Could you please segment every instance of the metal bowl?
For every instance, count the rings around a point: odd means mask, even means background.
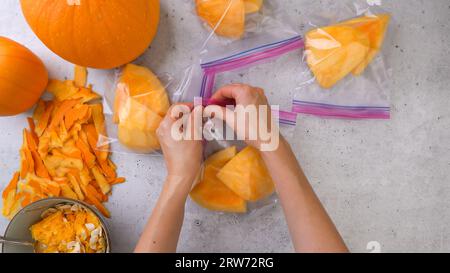
[[[30,227],[34,224],[42,220],[41,215],[43,212],[60,204],[79,205],[89,211],[90,211],[99,218],[101,224],[105,235],[106,245],[106,253],[110,253],[110,234],[104,218],[96,209],[83,202],[66,198],[47,198],[35,202],[25,207],[16,214],[7,227],[5,233],[5,238],[28,241],[32,242],[33,240],[31,234]],[[2,244],[2,253],[32,253],[35,251],[32,247]]]

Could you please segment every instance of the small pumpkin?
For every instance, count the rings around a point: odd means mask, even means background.
[[[45,90],[48,82],[48,73],[43,63],[35,54],[25,47],[14,41],[4,37],[0,37],[0,73],[3,77],[0,81],[0,116],[9,116],[18,114],[26,111],[34,105]]]
[[[112,1],[98,0],[21,0],[22,11],[30,27],[46,46],[61,57],[80,66],[105,69],[121,66],[134,60],[148,48],[156,34],[159,21],[160,11],[159,0],[116,0]]]

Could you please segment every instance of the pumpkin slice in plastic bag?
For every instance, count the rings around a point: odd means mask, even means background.
[[[369,38],[367,34],[353,27],[341,25],[320,28],[312,30],[306,34],[306,39],[305,52],[308,64],[315,76],[317,81],[323,88],[328,89],[332,87],[350,73],[365,60],[369,52],[370,46]]]
[[[385,39],[386,34],[390,20],[390,14],[380,14],[373,16],[365,16],[356,18],[342,23],[344,25],[351,26],[362,32],[367,34],[369,39],[369,43],[370,49],[364,61],[355,68],[352,72],[355,76],[361,75],[365,70],[368,65],[372,62],[381,49]]]
[[[164,116],[167,112],[170,106],[169,99],[164,87],[155,74],[145,67],[132,64],[128,64],[124,69],[118,83],[125,89],[127,94],[138,102],[147,107],[159,115]]]
[[[240,152],[221,169],[217,175],[218,178],[235,193],[245,200],[250,201],[257,201],[269,196],[274,193],[275,187],[270,175],[262,158],[259,151],[252,147],[248,146]]]
[[[149,153],[154,151],[160,149],[160,145],[156,135],[156,131],[163,118],[144,105],[138,102],[134,98],[129,98],[119,114],[118,137],[122,144],[135,151],[142,153]]]
[[[199,205],[210,210],[235,213],[245,213],[247,209],[246,206],[246,201],[236,194],[217,178],[217,175],[221,168],[236,155],[236,147],[233,146],[218,152],[209,157],[206,161],[202,181],[194,187],[189,196]]]
[[[148,68],[131,64],[128,64],[123,70],[118,82],[115,94],[114,111],[113,121],[118,124],[118,138],[123,145],[132,150],[139,153],[150,153],[160,149],[159,141],[156,136],[156,131],[170,106],[169,98],[164,87],[157,77]]]
[[[243,0],[196,0],[196,7],[197,13],[210,27],[214,29],[215,33],[222,36],[237,39],[243,36],[245,29],[245,21],[246,7]]]
[[[247,14],[249,14],[259,12],[261,9],[263,4],[263,0],[244,0],[245,8],[246,15]]]

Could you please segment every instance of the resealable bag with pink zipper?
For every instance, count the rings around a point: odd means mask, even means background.
[[[261,212],[265,209],[273,208],[278,199],[275,193],[275,178],[270,175],[269,170],[265,164],[262,153],[275,150],[281,140],[277,131],[271,133],[271,147],[262,147],[268,143],[260,144],[258,149],[250,145],[256,142],[243,141],[248,137],[239,133],[239,128],[234,127],[247,122],[229,123],[228,119],[219,118],[217,114],[222,113],[225,105],[221,102],[207,99],[198,98],[194,100],[194,105],[203,105],[206,121],[203,126],[204,152],[204,159],[202,171],[190,194],[190,200],[187,206],[189,213],[205,213],[205,209],[215,213],[235,213],[240,214]],[[296,123],[296,116],[274,109],[267,109],[269,115],[260,115],[256,122],[270,124],[271,131],[275,128],[280,129],[282,135],[291,135]],[[231,102],[226,102],[228,110],[233,110]],[[238,111],[229,112],[233,115],[238,115]],[[258,126],[258,132],[265,126]],[[210,109],[216,107],[214,111]],[[211,115],[212,111],[216,114]]]
[[[205,41],[199,44],[198,56],[187,70],[177,91],[178,101],[192,101],[194,97],[200,96],[206,99],[210,98],[215,90],[224,85],[231,83],[243,83],[263,88],[271,104],[279,105],[282,111],[291,111],[293,92],[300,82],[297,76],[302,70],[301,56],[304,45],[302,37],[292,24],[282,9],[280,4],[272,0],[257,1],[231,0],[191,0],[197,7],[197,13],[208,14],[199,12],[198,5],[205,5],[200,9],[211,8],[216,14],[217,10],[224,12],[219,17],[224,19],[215,23],[213,28],[206,28],[205,35]],[[240,7],[243,5],[252,12],[245,13],[247,19],[243,34],[236,38],[229,38],[216,34],[219,27],[229,28],[232,21],[229,17],[236,5]],[[221,6],[224,2],[228,8],[214,9],[217,5]]]
[[[193,12],[198,18],[204,27],[205,31],[210,38],[225,44],[234,40],[244,39],[259,33],[267,28],[267,23],[272,24],[277,22],[269,22],[268,19],[274,18],[282,13],[279,11],[286,6],[275,0],[184,0],[193,4]]]
[[[275,116],[286,136],[291,136],[296,124],[296,114],[291,111],[295,88],[301,83],[298,75],[302,70],[301,58],[304,45],[303,39],[283,10],[283,5],[276,1],[270,0],[192,0],[196,8],[196,13],[202,21],[206,23],[205,41],[201,43],[197,56],[192,65],[187,68],[180,84],[175,93],[175,101],[191,102],[200,97],[204,106],[224,102],[212,102],[211,98],[216,90],[225,85],[233,83],[242,83],[263,89]],[[231,29],[240,28],[239,35],[232,37],[223,34],[234,33]],[[245,25],[241,25],[241,16],[245,16]],[[216,20],[210,20],[213,16]]]
[[[282,132],[288,137],[292,135],[295,128],[297,115],[291,111],[292,105],[293,92],[300,82],[297,76],[302,70],[301,56],[304,45],[302,36],[295,29],[289,19],[283,11],[280,4],[272,0],[257,1],[231,0],[195,0],[198,14],[208,14],[198,9],[211,8],[216,11],[222,9],[213,9],[219,6],[223,8],[222,20],[217,21],[212,29],[208,29],[206,39],[201,45],[197,57],[192,65],[185,70],[185,74],[175,94],[176,101],[191,102],[200,97],[204,106],[224,102],[212,102],[211,98],[216,90],[223,86],[233,83],[242,83],[264,89],[274,114],[282,128]],[[242,34],[238,37],[227,37],[218,33],[217,29],[233,27],[230,16],[236,17],[234,13],[237,6],[241,8],[242,3],[246,4],[246,24]]]
[[[305,27],[304,34],[305,46],[304,55],[302,60],[303,68],[299,76],[301,82],[294,91],[293,111],[300,114],[309,114],[329,118],[360,119],[390,119],[390,70],[388,60],[384,55],[389,48],[392,31],[389,27],[393,17],[381,8],[381,1],[365,1],[361,0],[347,1],[339,1],[323,0],[320,5],[314,1],[307,3],[303,6],[303,11],[302,23]]]
[[[168,74],[154,74],[150,68],[146,66],[131,63],[110,72],[107,83],[107,87],[104,96],[105,106],[104,110],[105,116],[105,123],[107,130],[107,134],[100,134],[97,149],[102,150],[106,145],[111,153],[137,154],[157,156],[161,156],[161,147],[156,132],[161,123],[168,111],[170,106],[174,103],[171,85],[174,81],[172,77]]]
[[[231,12],[244,1],[229,0],[231,5],[221,17],[225,18],[225,28],[218,23],[208,30],[209,35],[199,48],[198,57],[187,70],[176,94],[178,95],[177,101],[193,102],[197,105],[201,104],[205,107],[212,105],[233,106],[233,102],[219,102],[212,99],[213,94],[221,87],[233,83],[242,83],[262,88],[268,98],[274,121],[281,133],[288,139],[293,135],[296,124],[297,115],[291,111],[293,92],[300,82],[296,76],[301,72],[301,57],[303,46],[303,40],[299,32],[294,29],[283,12],[274,5],[272,0],[260,1],[263,5],[260,9],[247,17],[246,25],[238,37],[224,37],[223,33],[231,23],[226,12]],[[269,174],[258,150],[249,146],[241,139],[228,139],[224,131],[229,126],[224,126],[220,119],[208,118],[205,123],[203,132],[205,137],[204,154],[204,170],[201,177],[191,193],[191,201],[188,205],[188,213],[197,210],[201,207],[214,211],[238,213],[261,211],[262,208],[271,207],[277,202],[273,181]],[[229,1],[199,0],[196,4],[202,3],[206,5]]]

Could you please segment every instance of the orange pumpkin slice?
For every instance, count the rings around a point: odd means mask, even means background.
[[[215,154],[208,158],[208,159],[205,163],[205,167],[202,181],[194,187],[190,194],[191,198],[199,205],[210,210],[234,213],[246,213],[246,201],[238,196],[217,178],[217,174],[224,165],[236,155],[236,147],[230,147]]]
[[[320,86],[326,89],[333,87],[337,83],[344,78],[366,59],[370,48],[369,46],[370,42],[367,34],[353,27],[341,25],[331,26],[315,29],[306,34],[306,41],[305,50],[307,62],[315,77]]]
[[[87,73],[88,73],[86,68],[81,66],[76,65],[74,69],[74,81],[76,86],[81,87],[85,87],[87,82]]]
[[[123,70],[119,80],[119,84],[122,89],[121,91],[126,93],[127,95],[156,113],[161,116],[165,116],[170,106],[169,99],[164,87],[156,75],[146,67],[136,65],[132,64],[128,64]],[[117,101],[117,107],[120,108],[121,101]],[[121,110],[116,108],[117,112]]]
[[[160,145],[156,135],[156,131],[170,106],[168,97],[164,87],[157,77],[147,68],[131,64],[129,64],[124,69],[117,88],[114,108],[114,120],[118,125],[118,136],[121,143],[130,149],[140,153],[149,153],[159,149]]]
[[[370,50],[363,62],[362,62],[351,72],[356,76],[360,75],[364,72],[366,68],[374,59],[381,49],[384,42],[390,20],[390,14],[381,14],[374,16],[365,16],[353,19],[342,23],[344,25],[351,26],[362,32],[367,34],[369,38],[369,44]]]
[[[249,146],[241,151],[220,170],[217,176],[226,186],[243,199],[249,201],[257,201],[270,195],[275,191],[274,184],[262,158],[258,150]]]
[[[245,8],[246,15],[247,14],[249,14],[259,12],[261,9],[263,4],[263,0],[244,0]]]
[[[128,148],[141,153],[149,153],[159,149],[160,145],[156,135],[156,131],[163,118],[145,106],[130,97],[123,107],[119,116],[118,135],[120,141]]]
[[[225,37],[238,39],[243,36],[245,27],[245,21],[246,7],[243,0],[196,0],[196,9],[198,14],[210,27],[214,29],[215,33]]]
[[[19,172],[16,172],[8,185],[5,189],[2,194],[3,202],[2,214],[6,216],[8,216],[13,213],[14,213],[14,207],[18,205],[16,204],[15,206],[16,198],[16,191],[20,176]]]

